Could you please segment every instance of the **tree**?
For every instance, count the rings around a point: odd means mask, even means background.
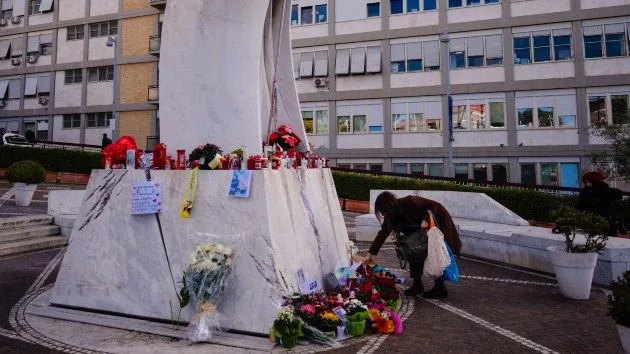
[[[606,173],[609,178],[630,182],[630,125],[626,124],[608,124],[605,122],[601,121],[591,125],[590,130],[594,135],[602,138],[610,144],[610,148],[604,151],[589,154],[590,161],[596,168]]]

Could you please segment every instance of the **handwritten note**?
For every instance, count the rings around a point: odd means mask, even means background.
[[[160,183],[155,181],[136,181],[132,187],[132,215],[150,214],[161,213],[161,192]]]

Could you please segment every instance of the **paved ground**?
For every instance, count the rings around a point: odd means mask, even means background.
[[[329,350],[330,353],[354,353],[391,352],[410,353],[427,352],[506,353],[549,352],[622,353],[615,323],[606,314],[605,291],[594,287],[589,301],[576,301],[563,298],[559,293],[553,278],[465,257],[458,262],[462,276],[460,283],[448,285],[450,297],[442,301],[430,301],[417,298],[411,299],[404,334],[397,336],[374,335],[339,349]],[[205,345],[190,346],[185,342],[162,337],[118,330],[114,335],[110,329],[49,320],[36,320],[22,314],[25,295],[54,281],[56,267],[47,267],[50,261],[57,265],[59,249],[9,258],[0,259],[0,353],[46,353],[59,351],[48,349],[65,347],[69,352],[78,352],[83,348],[112,352],[214,352],[218,353],[233,352],[233,348]],[[393,249],[386,244],[377,258],[379,263],[394,269],[399,268]],[[354,233],[354,214],[346,213],[346,219],[350,236]],[[36,329],[46,325],[55,327],[49,333]],[[307,351],[309,347],[297,346],[298,351]],[[363,243],[359,247],[364,250],[370,245]],[[43,271],[50,276],[38,277]],[[23,342],[27,337],[32,343]]]
[[[14,204],[14,191],[12,188],[12,184],[7,182],[6,180],[0,180],[0,218],[19,216],[38,214],[46,214],[47,206],[47,201],[48,191],[52,190],[79,189],[85,189],[85,186],[77,185],[45,184],[40,184],[29,207],[19,207]]]

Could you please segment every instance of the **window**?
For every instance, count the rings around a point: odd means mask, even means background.
[[[89,79],[88,82],[95,82],[112,81],[114,77],[114,66],[105,66],[103,67],[98,67],[88,68]]]
[[[534,62],[543,62],[551,60],[551,42],[550,35],[543,35],[539,36],[533,36],[534,50]]]
[[[439,45],[433,45],[439,43],[436,41],[432,41],[428,42],[416,42],[392,44],[390,46],[390,70],[392,73],[415,72],[419,72],[423,70],[429,71],[432,70],[439,70],[439,55],[438,51]]]
[[[615,33],[613,34],[606,34],[605,36],[606,44],[605,42],[606,48],[606,57],[611,57],[624,56],[626,55],[624,33]]]
[[[118,25],[117,21],[111,21],[107,22],[95,23],[90,24],[90,38],[102,37],[112,35],[117,35],[118,31]]]
[[[394,132],[406,132],[407,130],[407,115],[405,114],[393,114],[392,117],[392,127]]]
[[[467,129],[468,126],[467,107],[466,105],[459,105],[453,107],[453,115],[454,125],[455,123],[454,129]]]
[[[486,164],[481,163],[481,164],[477,163],[473,165],[473,180],[477,183],[486,183],[488,179],[488,165]]]
[[[42,0],[29,0],[29,15],[33,15],[40,14],[40,7]]]
[[[82,83],[82,69],[72,69],[70,70],[66,70],[65,73],[65,84],[71,84]]]
[[[505,127],[505,107],[504,103],[500,102],[492,102],[489,104],[490,108],[490,128],[501,128]]]
[[[471,121],[471,129],[486,129],[485,110],[485,105],[481,104],[474,104],[470,105],[470,109],[471,113],[470,117]]]
[[[492,171],[492,181],[495,183],[499,184],[503,184],[507,183],[508,179],[507,166],[506,164],[492,164],[491,173]]]
[[[538,108],[538,127],[554,127],[554,108],[552,107],[542,107]]]
[[[518,126],[521,128],[533,128],[533,121],[534,123],[533,114],[533,109],[531,108],[520,108],[522,109],[518,109]]]
[[[382,172],[383,168],[382,164],[376,164],[370,163],[369,167],[370,171],[377,172]]]
[[[383,132],[383,128],[382,125],[369,125],[369,133],[381,133]]]
[[[20,99],[22,95],[22,80],[20,79],[11,79],[9,82],[8,98],[11,99]]]
[[[558,163],[540,163],[541,183],[542,185],[549,186],[558,185]]]
[[[90,128],[103,127],[109,127],[112,116],[112,112],[101,112],[99,113],[88,113],[86,117],[86,127]]]
[[[536,164],[534,163],[522,163],[521,165],[520,163],[521,177],[521,183],[527,185],[536,185]]]
[[[450,56],[449,60],[451,68],[468,68],[502,65],[503,51],[502,35],[497,35],[480,36],[463,38],[455,38],[450,41],[449,50]]]
[[[299,12],[298,5],[296,4],[291,6],[291,25],[293,26],[297,26],[298,24],[298,10]]]
[[[50,96],[51,74],[46,75],[26,77],[24,88],[24,97],[33,98],[43,96]]]
[[[449,9],[450,8],[461,7],[463,5],[463,1],[461,0],[448,0]]]
[[[318,23],[323,23],[327,22],[327,4],[321,4],[315,6],[315,22]]]
[[[316,134],[323,135],[328,134],[328,110],[304,110],[301,112],[305,128],[306,134]]]
[[[67,27],[67,41],[75,40],[79,40],[84,38],[84,26],[82,25],[76,25],[78,26],[73,26]]]
[[[375,2],[373,3],[368,3],[367,6],[367,16],[368,18],[372,17],[376,17],[380,16],[380,2]]]
[[[593,124],[599,122],[606,122],[607,118],[606,97],[604,96],[589,96],[588,100],[589,102],[589,111],[590,123]]]
[[[81,114],[64,114],[63,117],[63,125],[62,125],[64,129],[80,128],[81,126]]]
[[[393,166],[393,172],[397,173],[406,174],[407,174],[407,164],[394,163]]]
[[[302,25],[307,24],[312,24],[313,22],[313,8],[312,6],[308,6],[306,7],[302,7],[301,10],[301,23]]]
[[[468,171],[469,168],[468,164],[454,164],[454,168],[455,178],[459,180],[468,180],[469,176]]]
[[[367,117],[364,115],[356,115],[352,117],[353,133],[364,133],[368,132],[367,125]]]
[[[563,60],[568,60],[572,58],[571,45],[571,35],[564,35],[560,36],[553,36],[554,48],[554,57],[556,61]]]
[[[416,175],[424,175],[425,173],[425,167],[423,163],[411,163],[410,168],[411,166],[411,174]]]
[[[441,164],[429,164],[427,165],[428,169],[428,172],[429,176],[440,177],[443,175],[443,165]]]
[[[498,0],[464,0],[466,1],[460,0],[448,0],[448,7],[451,8],[455,8],[467,6],[478,6],[482,4],[495,4],[501,2]]]
[[[350,117],[348,116],[337,116],[338,133],[350,133]]]
[[[349,169],[351,168],[351,164],[338,163],[337,166],[337,167],[342,168]]]
[[[2,19],[9,20],[13,17],[13,13],[12,9],[5,9],[7,10],[2,10],[0,15]]]
[[[390,12],[392,15],[397,14],[402,14],[403,12],[403,0],[390,0]]]
[[[531,62],[530,45],[530,40],[529,36],[524,38],[514,38],[514,64],[528,64]]]
[[[576,116],[574,115],[563,115],[558,117],[559,119],[559,126],[562,127],[575,127],[576,125]]]
[[[612,121],[613,124],[630,124],[630,109],[629,104],[628,95],[611,95]]]
[[[409,13],[413,13],[418,12],[421,10],[420,7],[420,0],[407,0],[407,12]],[[426,4],[427,0],[425,0],[425,11],[426,9]]]
[[[450,49],[449,47],[450,60],[449,60],[451,68],[466,68],[466,55],[465,50],[466,46],[465,42],[465,38],[458,38],[450,40]]]
[[[585,58],[598,58],[602,57],[602,35],[594,35],[590,36],[584,36],[585,52]]]

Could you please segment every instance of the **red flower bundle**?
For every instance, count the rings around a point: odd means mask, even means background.
[[[268,141],[271,146],[277,144],[282,150],[286,151],[292,149],[296,147],[300,144],[301,140],[295,133],[288,125],[281,125],[277,130],[270,135]]]

